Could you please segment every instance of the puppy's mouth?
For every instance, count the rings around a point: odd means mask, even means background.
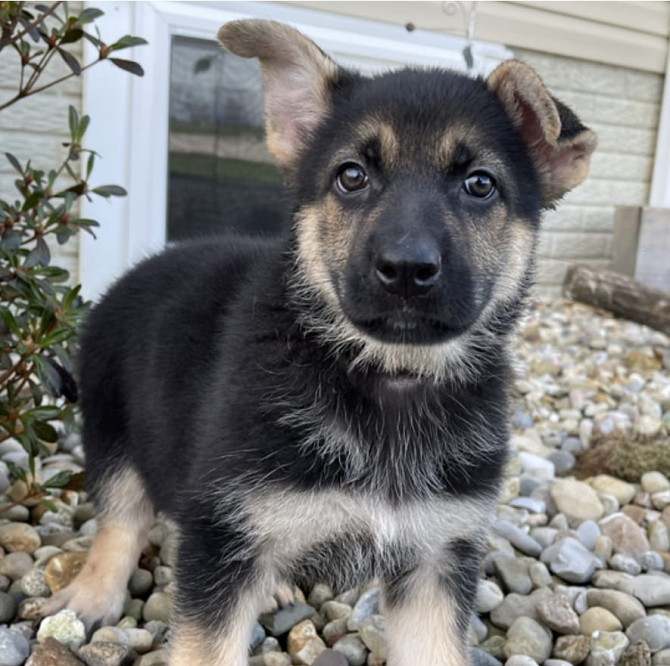
[[[460,336],[468,329],[467,325],[448,322],[438,318],[419,315],[403,314],[387,315],[364,319],[352,319],[351,321],[358,329],[377,340],[392,344],[416,345],[437,344]]]

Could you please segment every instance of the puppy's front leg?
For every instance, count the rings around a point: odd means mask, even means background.
[[[387,638],[389,650],[387,666],[466,666],[470,663],[466,637],[475,596],[480,555],[476,544],[465,541],[458,541],[447,548],[444,563],[423,563],[410,572],[393,581],[386,581],[384,596],[384,610],[387,622]]]
[[[272,594],[274,578],[269,570],[264,570],[255,552],[251,538],[243,529],[226,527],[208,520],[202,520],[188,525],[182,536],[177,567],[177,602],[174,629],[170,645],[170,666],[247,666],[254,622],[267,598]]]

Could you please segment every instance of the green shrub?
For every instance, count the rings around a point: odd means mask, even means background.
[[[50,241],[65,245],[81,231],[93,234],[98,222],[78,215],[80,197],[126,195],[119,185],[90,185],[96,153],[82,146],[89,120],[88,116],[79,117],[75,107],[70,107],[68,117],[70,140],[64,145],[61,164],[45,166],[32,159],[23,164],[11,154],[4,154],[17,174],[14,192],[0,192],[0,443],[9,439],[19,442],[29,455],[25,468],[8,462],[14,501],[28,504],[43,500],[49,507],[52,490],[72,483],[69,472],[63,470],[42,483],[36,471],[35,459],[51,453],[60,431],[73,429],[75,421],[77,390],[73,377],[78,335],[89,306],[79,295],[80,287],[70,285],[68,271],[51,263]],[[117,51],[146,43],[144,39],[127,35],[110,44],[103,42],[94,23],[104,12],[88,6],[77,14],[71,14],[66,3],[28,5],[23,2],[0,2],[0,68],[7,67],[11,57],[18,59],[16,92],[0,102],[0,126],[3,110],[27,97],[58,84],[105,60],[140,77],[144,73],[137,63],[115,57]],[[96,47],[99,59],[83,67],[66,46],[86,39]],[[47,82],[42,77],[53,57],[61,58],[70,70],[69,74]]]

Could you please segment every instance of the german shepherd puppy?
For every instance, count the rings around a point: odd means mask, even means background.
[[[320,579],[342,589],[378,577],[383,583],[390,666],[462,666],[469,663],[465,639],[474,597],[483,540],[496,502],[508,443],[509,340],[529,286],[541,212],[584,179],[596,140],[569,109],[552,97],[534,72],[519,62],[504,62],[485,80],[437,69],[406,69],[369,78],[339,67],[306,37],[288,26],[262,19],[224,24],[218,38],[233,54],[261,59],[268,147],[284,172],[294,197],[293,224],[280,241],[229,238],[185,244],[142,263],[121,280],[92,312],[81,351],[82,408],[90,490],[100,510],[100,525],[86,565],[75,582],[46,605],[47,614],[67,605],[91,624],[115,622],[122,610],[128,578],[136,566],[143,536],[157,510],[173,517],[180,527],[176,604],[170,666],[245,666],[253,622],[278,583]]]

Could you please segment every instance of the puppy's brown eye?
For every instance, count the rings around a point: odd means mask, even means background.
[[[342,192],[346,193],[358,191],[364,189],[368,184],[368,177],[363,167],[353,162],[349,162],[344,164],[339,168],[336,179],[337,186]]]
[[[475,197],[484,199],[492,196],[496,189],[496,184],[493,178],[488,173],[481,171],[477,171],[468,176],[464,182],[463,185],[464,190],[470,195]]]

